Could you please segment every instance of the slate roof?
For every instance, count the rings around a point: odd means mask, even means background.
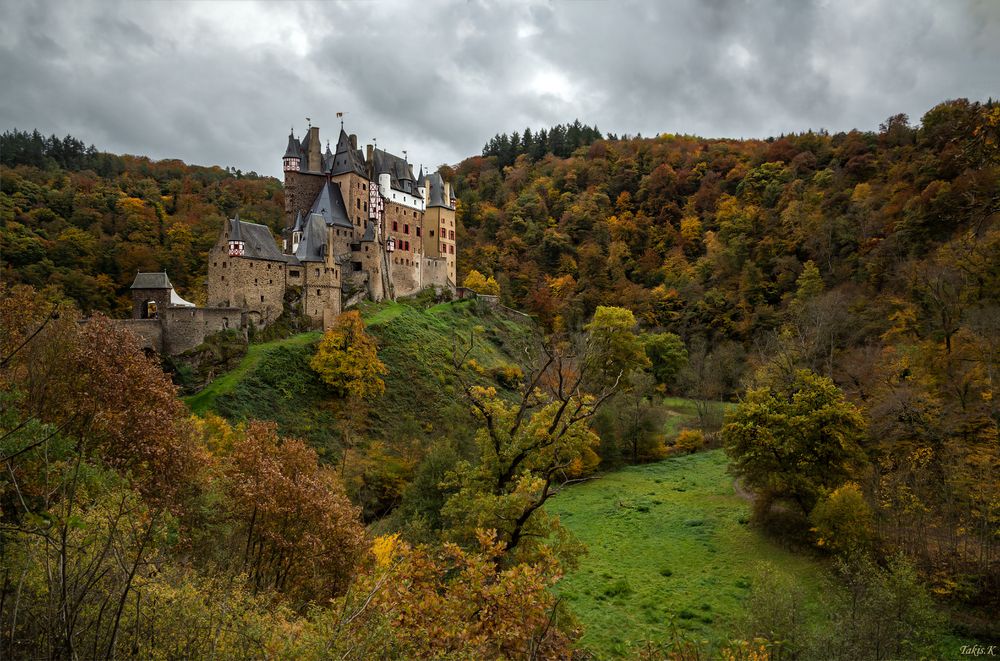
[[[367,169],[363,153],[358,149],[352,149],[349,136],[342,127],[330,170],[330,174],[337,175],[352,172],[367,178]]]
[[[426,176],[430,183],[428,207],[442,207],[453,208],[454,193],[449,199],[445,199],[444,181],[439,172],[435,172]]]
[[[290,132],[287,148],[283,158],[301,158],[301,150],[299,142],[294,136],[294,132]]]
[[[145,273],[139,272],[130,288],[131,289],[174,289],[168,278],[166,272],[147,272]]]
[[[240,236],[244,244],[244,252],[243,257],[248,258],[275,261],[284,261],[284,257],[276,245],[270,229],[264,225],[242,221],[237,217],[230,220],[230,239],[235,236]]]
[[[304,225],[304,221],[301,210],[297,214],[296,219],[294,225],[292,229],[293,232],[298,232],[302,231]]]
[[[350,220],[347,211],[339,186],[327,181],[324,185],[313,204],[309,214],[318,214],[323,217],[327,225],[353,229],[353,225]]]
[[[376,177],[382,174],[390,174],[390,186],[397,190],[411,194],[416,194],[415,181],[411,165],[405,159],[377,148],[373,153],[373,170]]]
[[[373,221],[369,220],[366,226],[364,234],[361,240],[363,242],[373,242],[375,239],[375,226]]]
[[[327,233],[326,229],[327,223],[322,215],[318,213],[311,213],[306,220],[302,235],[294,256],[301,262],[307,262],[324,261],[325,257]]]

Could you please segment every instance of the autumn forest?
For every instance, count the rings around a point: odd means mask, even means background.
[[[496,134],[478,155],[438,169],[457,191],[458,281],[500,305],[427,292],[409,300],[361,303],[324,334],[308,327],[292,299],[277,325],[245,336],[230,330],[177,358],[146,353],[115,319],[131,314],[130,285],[137,271],[166,271],[181,297],[204,304],[207,254],[227,219],[237,214],[280,231],[285,213],[281,181],[251,172],[103,152],[78,140],[12,129],[0,136],[0,448],[0,655],[15,658],[409,658],[879,659],[955,657],[960,646],[1000,641],[1000,102],[942,101],[918,119],[896,114],[870,130],[801,132],[762,140],[710,139],[687,135],[613,136],[579,122]],[[787,553],[825,587],[823,604],[802,605],[778,562],[747,569],[730,604],[710,600],[672,612],[670,591],[639,597],[643,575],[592,570],[602,548],[580,540],[618,516],[660,517],[662,473],[628,493],[605,494],[595,519],[572,500],[614,479],[640,481],[638,470],[687,471],[696,482],[718,463],[713,486],[732,499],[732,519],[763,556]],[[706,557],[727,548],[709,539],[709,553],[657,559],[656,582],[703,570]],[[602,609],[637,613],[619,639],[594,634]],[[660,535],[707,538],[705,518],[692,515]]]

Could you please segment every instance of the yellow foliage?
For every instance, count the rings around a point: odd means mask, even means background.
[[[387,567],[392,561],[398,549],[403,550],[400,544],[398,532],[393,534],[380,536],[375,538],[372,544],[371,551],[376,561],[377,567]]]
[[[684,428],[678,434],[674,446],[675,452],[684,453],[690,453],[701,449],[705,443],[704,433],[700,430],[696,429]]]

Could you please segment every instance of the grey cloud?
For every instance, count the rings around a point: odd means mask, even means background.
[[[304,130],[306,116],[322,128],[324,138],[336,139],[336,112],[347,112],[345,127],[365,143],[376,137],[380,145],[431,167],[475,154],[492,134],[578,119],[616,133],[684,132],[712,136],[751,137],[818,128],[873,128],[891,113],[906,112],[916,119],[938,101],[959,96],[983,99],[1000,91],[1000,4],[990,0],[949,2],[873,0],[865,3],[714,0],[710,2],[527,2],[319,3],[163,2],[121,3],[0,0],[5,23],[0,29],[0,128],[38,128],[46,133],[71,134],[110,150],[277,173],[288,125]]]

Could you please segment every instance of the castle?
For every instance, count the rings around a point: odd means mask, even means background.
[[[358,148],[357,138],[341,129],[335,151],[321,151],[319,128],[311,126],[300,141],[291,132],[283,159],[285,200],[285,228],[278,244],[268,227],[236,218],[226,220],[208,258],[207,307],[198,309],[177,296],[164,273],[139,273],[133,285],[133,328],[154,350],[174,354],[200,344],[208,334],[229,328],[263,327],[275,321],[284,309],[286,294],[295,293],[304,314],[316,325],[328,329],[342,309],[365,298],[377,301],[411,295],[429,287],[454,290],[456,281],[455,193],[439,173],[424,174],[422,167],[416,177],[408,160],[368,145],[364,153]]]

